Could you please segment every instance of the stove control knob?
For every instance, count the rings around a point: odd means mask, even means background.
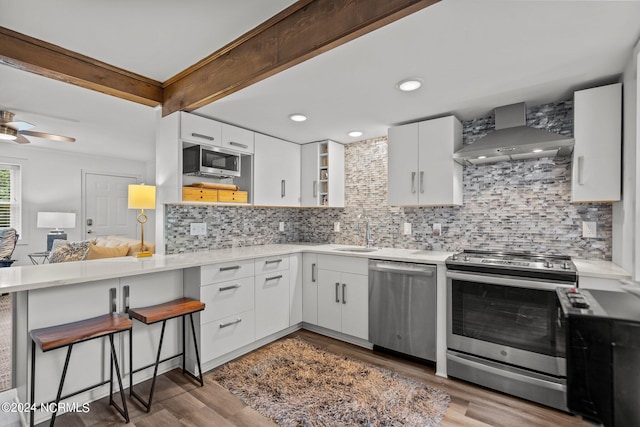
[[[455,261],[456,260],[458,260],[458,255],[459,254],[455,253],[451,256],[451,259]]]
[[[546,261],[544,265],[547,268],[551,268],[553,267],[553,263],[550,261]]]
[[[565,269],[570,269],[570,265],[569,262],[565,261],[562,264],[562,268]]]

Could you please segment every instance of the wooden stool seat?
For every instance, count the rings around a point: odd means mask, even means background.
[[[129,309],[129,316],[145,324],[150,324],[201,311],[205,309],[205,304],[200,301],[188,298],[182,298],[160,304],[146,307]]]
[[[178,357],[182,357],[182,369],[183,373],[199,382],[202,387],[204,385],[198,347],[197,340],[193,318],[193,314],[205,309],[205,304],[198,300],[187,298],[180,298],[168,302],[146,307],[128,309],[129,317],[147,325],[159,322],[162,322],[162,326],[158,348],[155,363],[144,366],[137,369],[133,369],[133,338],[130,334],[129,356],[130,360],[130,396],[136,399],[145,407],[147,412],[150,412],[154,394],[156,380],[159,364]],[[168,320],[182,316],[182,349],[181,353],[166,358],[161,361],[161,355],[166,323]],[[152,367],[154,367],[153,377],[148,401],[134,391],[133,384],[133,374],[142,370]],[[185,337],[185,328],[186,316],[189,316],[198,371],[198,377],[186,370]]]
[[[101,337],[127,330],[132,327],[132,321],[128,318],[117,313],[110,313],[93,318],[50,327],[32,330],[30,333],[32,339],[41,349],[44,352]]]
[[[129,423],[129,417],[113,336],[117,333],[128,331],[131,336],[132,323],[131,319],[117,313],[113,312],[101,316],[49,327],[31,330],[30,335],[32,341],[31,348],[31,399],[32,405],[30,413],[30,426],[34,426],[35,402],[36,345],[44,352],[66,347],[67,352],[55,402],[55,410],[52,415],[50,425],[54,425],[57,415],[57,409],[60,401],[103,385],[109,384],[109,402]],[[74,345],[102,337],[108,337],[110,346],[110,367],[109,380],[91,386],[63,396],[62,393],[72,351]],[[115,367],[122,404],[121,408],[113,399],[113,373]]]

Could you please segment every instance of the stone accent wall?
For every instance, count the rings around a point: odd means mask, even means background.
[[[360,245],[364,244],[364,225],[356,231],[357,215],[364,212],[369,218],[375,246],[453,251],[472,248],[557,253],[582,258],[611,260],[612,218],[612,204],[571,204],[571,159],[534,159],[463,167],[464,205],[459,207],[389,207],[387,195],[387,137],[382,137],[345,145],[345,208],[314,208],[298,209],[173,205],[167,207],[167,253],[183,252],[245,245],[295,241]],[[573,131],[572,101],[566,101],[527,109],[528,125],[571,136]],[[495,120],[491,116],[463,122],[463,143],[468,144],[493,130]],[[189,235],[189,222],[207,221],[209,234],[198,238]],[[582,239],[582,221],[596,221],[598,226],[598,238]],[[404,222],[412,223],[412,234],[407,236],[402,234]],[[441,236],[433,236],[433,223],[442,224]],[[279,220],[286,223],[285,233],[277,232]],[[334,222],[340,222],[341,232],[334,233]]]

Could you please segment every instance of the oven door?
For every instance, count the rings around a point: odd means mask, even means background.
[[[239,177],[241,174],[241,158],[239,153],[215,147],[201,145],[200,148],[200,171],[208,174],[233,177]]]
[[[566,376],[565,355],[565,320],[556,295],[555,289],[560,286],[572,287],[570,284],[465,272],[448,271],[447,275],[448,309],[448,328],[447,345],[449,349],[489,359],[503,363],[560,377]]]

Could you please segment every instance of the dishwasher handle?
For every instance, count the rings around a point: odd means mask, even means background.
[[[413,264],[408,265],[399,263],[385,263],[380,262],[376,263],[371,263],[369,266],[369,270],[372,271],[387,272],[396,273],[417,274],[426,276],[431,277],[435,274],[436,267],[430,266],[424,266]]]

